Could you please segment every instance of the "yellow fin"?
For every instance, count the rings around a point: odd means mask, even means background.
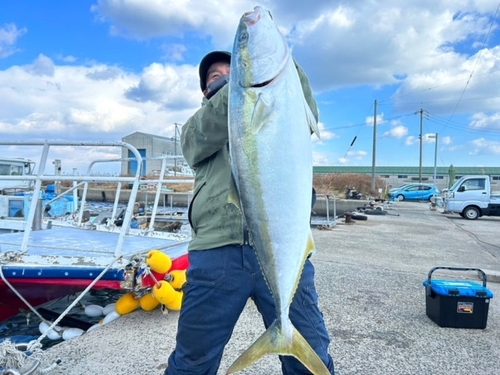
[[[234,183],[230,184],[228,195],[228,203],[230,203],[236,206],[240,212],[241,213],[242,213],[242,209],[240,199],[237,190],[234,175],[231,176],[233,182]]]
[[[321,139],[320,133],[317,121],[308,104],[306,100],[304,98],[304,106],[305,108],[307,121],[308,125],[311,130],[311,132],[315,133],[319,140],[320,139]]]
[[[235,362],[231,365],[226,374],[232,374],[245,368],[253,363],[266,354],[273,354],[294,356],[310,371],[316,375],[330,375],[330,372],[322,361],[299,332],[293,327],[292,341],[288,340],[282,331],[279,322],[275,321],[248,349],[237,358]]]

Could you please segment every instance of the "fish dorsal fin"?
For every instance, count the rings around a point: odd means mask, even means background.
[[[319,140],[320,139],[321,139],[319,128],[316,119],[309,106],[307,102],[304,97],[304,103],[306,114],[307,121],[308,125],[311,130],[311,132],[315,133]]]

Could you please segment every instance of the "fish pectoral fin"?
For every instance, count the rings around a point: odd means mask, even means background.
[[[306,114],[307,122],[310,129],[312,133],[316,134],[316,135],[320,140],[321,138],[318,123],[308,104],[306,100],[304,98],[304,103]]]
[[[255,103],[251,121],[251,126],[254,133],[258,133],[263,126],[268,122],[273,110],[272,106],[267,102],[262,93],[259,93],[257,99]]]
[[[299,332],[293,326],[293,333],[291,342],[282,331],[279,323],[276,320],[248,349],[237,358],[235,362],[231,365],[226,374],[231,374],[241,370],[252,364],[264,355],[269,354],[286,355],[293,356],[299,360],[308,370],[317,375],[330,375],[330,372],[322,361]]]
[[[241,214],[243,214],[243,211],[240,199],[237,188],[236,178],[234,172],[231,173],[231,178],[233,182],[234,183],[230,184],[228,195],[228,203],[233,204],[238,209]]]
[[[313,237],[312,232],[310,232],[308,238],[307,244],[306,246],[305,257],[304,261],[310,254],[314,253],[316,249]]]

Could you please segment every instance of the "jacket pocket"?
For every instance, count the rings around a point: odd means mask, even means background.
[[[198,197],[200,192],[205,185],[206,185],[206,181],[204,181],[198,185],[193,193],[193,197],[189,206],[188,211],[188,219],[191,227],[196,234],[197,225],[196,218],[193,218],[193,208],[196,203]]]

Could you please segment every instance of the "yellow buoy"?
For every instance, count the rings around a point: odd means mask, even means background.
[[[175,270],[168,273],[171,275],[172,279],[169,283],[171,284],[173,288],[178,290],[182,288],[183,285],[186,281],[186,270]]]
[[[160,273],[166,273],[171,268],[172,264],[170,257],[164,253],[158,250],[150,250],[146,256],[146,262],[153,271]]]
[[[139,301],[140,306],[143,310],[147,311],[151,311],[153,310],[160,305],[160,302],[156,299],[152,293],[149,293],[142,296]]]
[[[179,292],[175,291],[175,295],[173,300],[169,303],[166,304],[166,306],[169,310],[178,311],[181,309],[182,300],[183,294],[183,292]]]
[[[127,314],[133,311],[138,308],[139,304],[139,300],[135,298],[135,294],[132,292],[128,292],[122,296],[116,301],[115,308],[116,312],[121,315]]]
[[[154,285],[152,289],[152,292],[154,296],[161,304],[166,305],[175,299],[175,293],[177,293],[169,283],[163,280],[159,282],[159,285]]]

